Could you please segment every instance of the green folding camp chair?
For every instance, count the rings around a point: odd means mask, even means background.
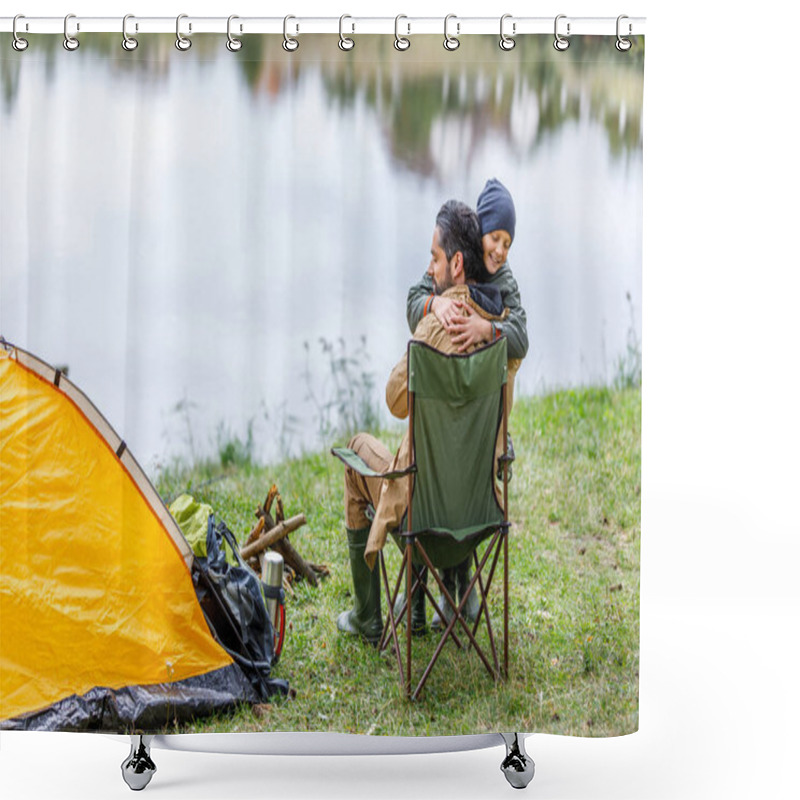
[[[507,350],[505,338],[466,355],[447,355],[415,340],[408,345],[410,467],[401,473],[384,475],[388,480],[410,473],[408,509],[400,530],[391,533],[403,551],[402,566],[391,593],[384,555],[381,551],[379,562],[388,609],[380,648],[394,643],[402,690],[413,699],[417,699],[448,639],[462,648],[461,632],[495,681],[508,674],[508,524],[507,455],[500,456],[504,500],[500,505],[495,492],[495,448],[499,432],[503,443],[507,440],[506,404]],[[404,582],[406,600],[422,589],[446,624],[434,653],[412,692],[412,624],[411,603],[398,600]],[[503,557],[503,667],[501,672],[488,599],[502,551]],[[460,564],[469,557],[475,565],[474,574],[459,604],[447,589],[438,571]],[[479,592],[480,610],[472,624],[462,615],[471,591]],[[432,575],[453,616],[445,614],[427,584],[426,574]],[[475,635],[482,620],[486,625],[490,654],[478,643]],[[405,660],[398,639],[398,621],[406,616]],[[348,450],[333,453],[361,473]],[[478,546],[488,540],[488,544],[481,553]]]

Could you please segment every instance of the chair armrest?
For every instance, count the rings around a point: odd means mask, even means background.
[[[332,448],[331,453],[349,467],[361,475],[367,477],[374,477],[392,480],[417,472],[416,464],[412,464],[402,470],[397,470],[380,473],[375,471],[369,467],[357,453],[349,448]]]

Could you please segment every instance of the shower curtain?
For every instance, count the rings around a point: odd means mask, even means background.
[[[331,35],[306,35],[293,53],[276,36],[248,36],[238,53],[225,48],[225,36],[198,37],[182,52],[171,35],[143,35],[136,50],[122,50],[117,34],[86,34],[72,53],[54,36],[34,36],[24,53],[3,46],[0,173],[0,449],[0,534],[2,550],[0,728],[169,732],[322,731],[385,735],[445,735],[514,730],[600,737],[638,729],[641,367],[642,101],[644,40],[622,53],[608,37],[578,36],[561,52],[547,36],[520,36],[512,50],[502,51],[495,35],[465,37],[458,50],[447,51],[440,37],[419,36],[399,51],[390,36],[360,35],[346,52]],[[393,655],[341,629],[340,615],[361,602],[343,491],[343,467],[329,452],[365,431],[396,452],[407,424],[389,413],[384,388],[420,320],[440,309],[441,208],[455,198],[474,212],[481,258],[501,303],[490,315],[488,338],[505,335],[515,361],[514,402],[509,424],[515,458],[510,486],[509,672],[493,682],[476,656],[448,644],[420,699],[411,704],[398,689]],[[251,571],[232,556],[266,528],[303,516],[280,549],[285,571],[254,605],[209,609],[207,581],[240,598]],[[259,616],[268,644],[253,667],[225,637],[223,615]],[[418,645],[432,651],[438,640],[430,607]],[[386,560],[400,563],[390,543]]]

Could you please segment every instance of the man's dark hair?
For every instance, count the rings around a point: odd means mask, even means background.
[[[461,250],[464,260],[464,271],[466,280],[481,283],[486,282],[490,276],[484,262],[482,240],[478,216],[469,206],[457,200],[449,200],[440,209],[436,218],[436,225],[439,230],[439,242],[449,262],[457,252]]]

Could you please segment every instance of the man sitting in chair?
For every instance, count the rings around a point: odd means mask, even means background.
[[[384,546],[388,532],[398,528],[406,511],[409,476],[393,480],[362,476],[349,467],[345,467],[345,517],[354,590],[354,608],[339,615],[337,626],[340,631],[360,636],[373,644],[379,642],[383,627],[379,570],[374,568],[377,554]],[[427,272],[433,279],[436,293],[463,302],[489,321],[499,321],[505,318],[500,293],[495,287],[481,285],[489,276],[484,263],[479,221],[475,212],[459,201],[451,200],[442,206],[436,218],[431,249],[431,259]],[[373,471],[380,473],[405,469],[409,463],[409,441],[407,430],[395,456],[378,440],[365,432],[353,437],[348,445]],[[407,358],[405,354],[392,371],[386,387],[386,402],[392,414],[401,419],[408,418],[407,373]],[[434,314],[428,314],[421,320],[412,337],[446,354],[457,352],[458,347]],[[423,632],[426,626],[424,590],[417,589],[412,602],[412,631]],[[371,523],[366,513],[371,506],[374,516]],[[508,382],[514,378],[509,370]]]

